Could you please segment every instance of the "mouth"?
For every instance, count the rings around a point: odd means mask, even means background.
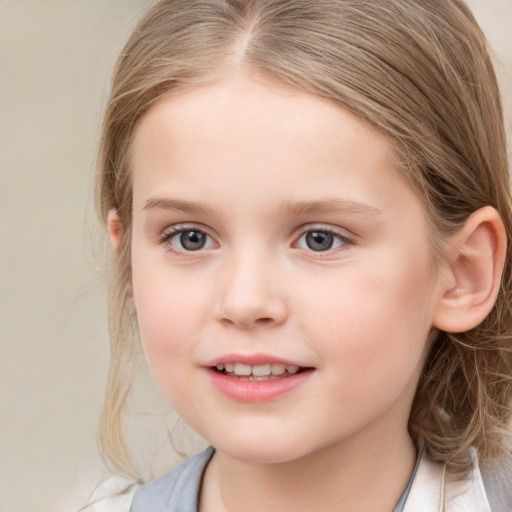
[[[220,363],[211,368],[216,372],[234,379],[250,381],[258,381],[281,380],[303,372],[312,368],[301,367],[293,365],[287,365],[279,363],[273,363],[254,365],[250,365],[242,363]]]
[[[306,384],[314,373],[315,368],[311,367],[300,366],[291,361],[282,360],[263,354],[252,354],[248,356],[231,354],[213,361],[206,365],[213,385],[219,392],[228,398],[237,402],[250,403],[270,402],[286,396]]]

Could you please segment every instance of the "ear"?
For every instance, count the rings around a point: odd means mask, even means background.
[[[448,268],[443,272],[442,285],[445,283],[442,297],[437,305],[434,318],[434,327],[447,332],[465,332],[479,325],[491,311],[498,295],[505,260],[507,243],[506,231],[499,213],[492,207],[486,206],[473,213],[461,229],[451,236],[448,242]]]
[[[109,234],[110,241],[114,249],[117,250],[120,245],[122,234],[122,224],[120,219],[115,209],[111,209],[108,213],[107,219],[107,223]]]
[[[123,233],[123,225],[116,210],[112,209],[108,212],[107,223],[109,234],[110,241],[114,249],[114,250],[118,251],[122,239]],[[126,276],[127,286],[127,292],[129,297],[133,298],[133,287],[130,273],[128,271]]]

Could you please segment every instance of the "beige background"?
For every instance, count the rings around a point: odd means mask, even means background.
[[[91,187],[100,116],[115,55],[146,2],[140,0],[0,0],[0,512],[64,512],[76,510],[100,473],[95,448],[95,430],[102,399],[108,361],[104,291],[96,273],[93,247],[97,236],[91,204]],[[508,124],[512,125],[512,0],[470,0],[472,6],[501,62],[498,67],[507,100]],[[139,418],[137,436],[145,429],[145,420]]]

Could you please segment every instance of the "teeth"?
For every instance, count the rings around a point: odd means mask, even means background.
[[[257,376],[267,376],[271,374],[272,372],[272,366],[271,364],[268,364],[264,365],[260,365],[252,366],[252,375]]]
[[[220,371],[224,371],[227,373],[233,373],[238,376],[251,376],[251,380],[266,380],[263,378],[270,376],[277,376],[282,375],[286,372],[291,375],[296,374],[299,370],[299,366],[279,364],[271,364],[255,365],[253,366],[241,363],[231,364],[233,363],[220,363],[216,365],[216,369]]]
[[[240,363],[236,363],[234,366],[234,372],[236,375],[243,376],[247,376],[251,375],[251,366],[249,365],[244,364]]]
[[[286,370],[286,366],[282,364],[272,364],[272,374],[275,375],[282,375]]]

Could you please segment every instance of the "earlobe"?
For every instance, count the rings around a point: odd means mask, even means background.
[[[436,328],[448,332],[465,332],[479,325],[491,311],[498,295],[505,259],[507,241],[505,229],[499,213],[492,207],[486,206],[473,213],[460,230],[451,237],[448,247],[448,268],[444,281],[446,285],[436,309],[434,324]]]
[[[120,246],[123,235],[123,224],[117,213],[116,209],[111,209],[108,213],[107,219],[107,223],[109,234],[110,241],[115,251],[118,251]],[[126,273],[127,291],[128,297],[133,298],[133,287],[130,273],[127,269]]]
[[[122,224],[118,214],[115,209],[111,209],[108,213],[107,219],[107,223],[109,234],[110,241],[114,249],[117,250],[120,244],[122,235]]]

